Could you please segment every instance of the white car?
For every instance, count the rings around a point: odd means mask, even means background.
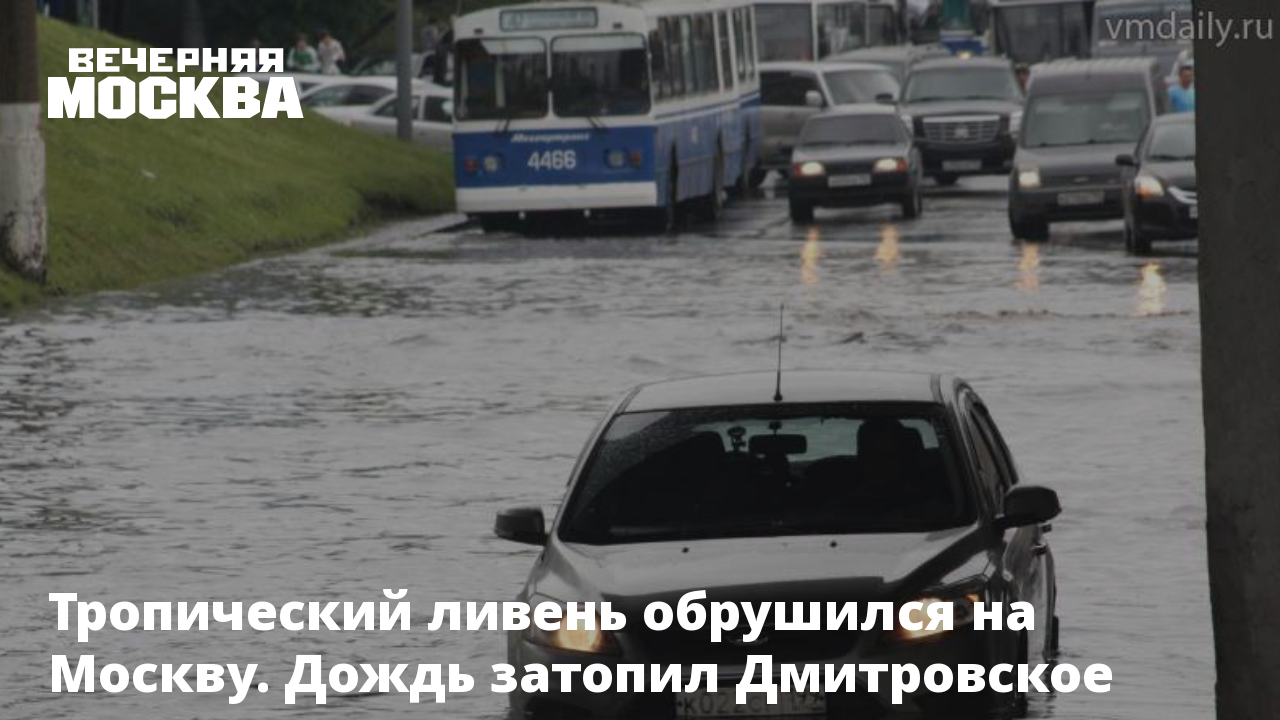
[[[397,78],[379,77],[351,77],[341,76],[340,80],[320,84],[301,94],[300,101],[303,106],[312,108],[329,107],[365,107],[373,105],[387,97],[395,94],[397,89]]]
[[[761,166],[752,174],[752,183],[758,185],[768,170],[784,171],[789,167],[792,150],[806,120],[824,108],[873,103],[894,103],[899,99],[900,85],[892,71],[876,63],[830,62],[789,62],[766,62],[760,65],[761,111],[764,134]]]
[[[452,152],[453,104],[452,89],[430,83],[416,83],[413,92],[413,137],[415,143],[446,152]],[[376,133],[393,136],[397,134],[398,120],[397,116],[398,108],[397,96],[391,95],[370,106],[318,107],[312,110],[342,125]]]
[[[263,86],[271,77],[292,77],[295,81],[297,91],[300,96],[319,87],[344,81],[350,79],[342,75],[331,75],[308,73],[286,72],[282,73],[245,73],[241,76],[251,78]]]

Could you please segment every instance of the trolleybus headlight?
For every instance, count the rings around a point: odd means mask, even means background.
[[[501,157],[497,155],[489,155],[484,158],[483,166],[486,173],[496,173],[501,169],[502,165]]]
[[[606,154],[605,160],[608,167],[615,169],[621,168],[627,163],[627,154],[621,150],[609,150]]]
[[[877,161],[873,167],[873,171],[879,173],[902,173],[907,171],[907,164],[905,160],[901,158],[884,158]]]
[[[820,176],[825,174],[825,168],[821,163],[814,161],[809,161],[796,165],[795,172],[798,176],[809,177]]]

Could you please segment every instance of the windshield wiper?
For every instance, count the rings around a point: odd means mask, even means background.
[[[1147,160],[1158,162],[1173,162],[1195,160],[1195,156],[1179,156],[1159,154],[1148,155]]]

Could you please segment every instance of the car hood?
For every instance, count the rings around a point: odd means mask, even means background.
[[[855,145],[839,146],[799,147],[794,150],[792,159],[793,163],[812,161],[827,163],[871,163],[886,157],[906,157],[910,147],[903,143],[892,145]]]
[[[1147,172],[1176,187],[1188,190],[1196,190],[1196,170],[1194,161],[1174,161],[1170,162],[1148,162],[1143,165],[1143,171]]]
[[[850,599],[887,599],[937,582],[944,574],[981,553],[990,534],[976,526],[932,533],[753,538],[599,546],[556,543],[548,552],[546,567],[548,582],[536,589],[545,595],[595,598],[611,602],[623,612],[638,612],[655,599],[674,603],[686,592],[705,589],[710,599],[756,602],[795,600]]]
[[[1013,102],[986,100],[915,103],[904,103],[900,105],[900,111],[904,114],[914,117],[926,117],[956,115],[1008,115],[1022,108],[1020,103]]]
[[[1019,168],[1031,166],[1039,168],[1042,177],[1119,177],[1120,173],[1119,168],[1116,164],[1116,156],[1134,152],[1134,143],[1108,144],[1032,148],[1020,147],[1017,152],[1015,163]]]

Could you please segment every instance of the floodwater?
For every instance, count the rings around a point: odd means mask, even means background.
[[[1049,537],[1058,562],[1064,662],[1110,664],[1116,677],[1111,693],[1035,697],[1033,715],[1058,720],[1190,720],[1211,715],[1213,672],[1205,554],[1195,247],[1177,245],[1150,262],[1124,257],[1116,225],[1069,225],[1044,245],[1013,244],[1005,227],[1002,181],[986,181],[929,196],[923,220],[904,224],[892,210],[824,212],[812,227],[792,227],[781,201],[764,197],[737,205],[723,224],[670,238],[538,239],[433,231],[430,222],[394,226],[357,242],[128,293],[103,294],[0,320],[0,534],[5,641],[0,647],[3,718],[438,717],[501,718],[506,698],[488,692],[489,666],[506,658],[501,633],[425,632],[432,601],[504,600],[516,593],[536,552],[492,538],[492,518],[500,508],[531,503],[554,509],[581,443],[615,397],[634,383],[675,376],[773,367],[778,304],[786,302],[786,367],[944,370],[969,378],[991,405],[1027,480],[1057,488],[1066,510]],[[51,591],[109,602],[159,600],[380,600],[382,588],[409,588],[416,628],[410,632],[99,632],[85,645],[56,630]],[[49,690],[51,654],[94,654],[99,663],[257,662],[269,690],[230,708],[224,695],[53,695]],[[332,697],[326,706],[284,706],[284,686],[300,654],[324,654],[328,662],[456,662],[477,676],[478,689],[441,707],[413,705],[401,694]]]

